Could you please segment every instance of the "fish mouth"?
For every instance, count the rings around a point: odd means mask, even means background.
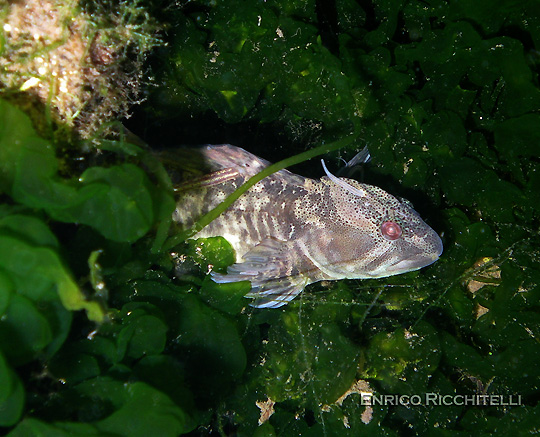
[[[423,251],[401,260],[391,266],[389,266],[387,270],[393,274],[397,274],[417,270],[432,264],[442,255],[443,249],[442,241],[438,235],[435,234],[430,249],[427,251]]]
[[[417,270],[427,266],[433,263],[438,260],[439,256],[440,255],[435,254],[431,255],[422,255],[413,257],[406,259],[401,260],[392,266],[388,267],[387,271],[392,274],[404,273]]]

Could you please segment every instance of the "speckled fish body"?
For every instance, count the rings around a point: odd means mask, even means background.
[[[344,178],[323,177],[319,180],[302,177],[283,169],[267,177],[248,190],[220,216],[193,237],[224,236],[236,251],[236,263],[228,268],[227,274],[211,274],[216,282],[250,281],[252,288],[247,296],[255,299],[251,306],[275,308],[286,304],[301,292],[307,284],[323,280],[376,278],[394,275],[419,269],[436,261],[442,253],[442,240],[419,216],[408,203],[400,201],[380,188]],[[190,226],[201,216],[215,207],[244,182],[271,163],[232,145],[218,145],[198,149],[210,174],[178,185],[177,207],[173,219],[184,227]]]

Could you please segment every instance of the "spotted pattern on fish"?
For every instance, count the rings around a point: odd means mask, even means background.
[[[442,240],[417,214],[407,201],[401,201],[377,187],[329,174],[319,180],[302,177],[283,169],[265,178],[253,186],[229,207],[224,213],[196,234],[195,238],[217,236],[224,236],[236,251],[236,263],[228,268],[227,274],[211,273],[215,282],[231,282],[250,280],[252,288],[247,297],[255,298],[251,306],[276,308],[286,304],[301,292],[307,284],[322,280],[375,278],[389,276],[419,269],[436,261],[442,253]],[[271,164],[240,148],[229,145],[203,146],[198,151],[207,174],[195,176],[186,173],[183,180],[176,179],[178,197],[173,219],[183,227],[189,227],[201,216],[215,207],[249,178]],[[178,161],[177,153],[186,154],[185,150],[181,149],[162,156],[170,162]]]

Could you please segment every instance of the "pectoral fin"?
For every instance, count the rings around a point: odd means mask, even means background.
[[[250,305],[257,308],[277,308],[286,304],[297,296],[308,283],[308,277],[299,273],[296,264],[296,258],[288,243],[269,238],[260,243],[242,257],[244,261],[230,266],[227,274],[212,273],[213,280],[218,283],[238,282],[247,280],[251,282],[252,290],[245,296],[255,299]]]

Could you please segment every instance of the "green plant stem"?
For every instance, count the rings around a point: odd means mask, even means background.
[[[257,183],[266,177],[278,171],[290,166],[295,165],[313,158],[345,147],[351,144],[358,136],[358,133],[328,144],[323,145],[280,161],[269,166],[249,179],[237,189],[215,208],[204,215],[189,228],[172,237],[164,243],[163,250],[169,250],[193,236],[214,220],[244,193]]]

